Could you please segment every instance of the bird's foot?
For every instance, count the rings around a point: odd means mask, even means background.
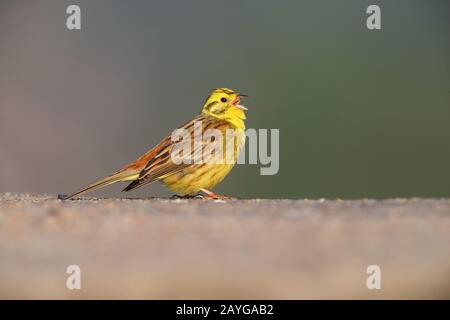
[[[203,199],[220,200],[230,200],[234,199],[234,198],[223,195],[217,194],[209,190],[203,188],[200,190],[206,194],[206,196],[203,196],[202,200]]]
[[[184,199],[204,199],[203,195],[199,194],[193,195],[187,195],[183,196],[177,195],[176,194],[170,197],[171,200]]]
[[[192,199],[213,200],[231,200],[236,198],[229,197],[224,195],[217,194],[209,190],[205,189],[201,189],[201,191],[205,193],[205,195],[201,194],[187,195],[182,196],[178,195],[174,195],[170,198],[171,200],[184,199]]]

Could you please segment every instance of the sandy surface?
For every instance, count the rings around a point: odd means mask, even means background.
[[[141,199],[88,199],[63,202],[49,196],[2,194],[0,198],[0,298],[151,298],[165,299],[178,298],[283,298],[287,299],[320,298],[450,298],[450,200],[415,199],[338,201],[322,200],[239,200],[223,202],[195,200]],[[66,267],[74,264],[81,267],[82,290],[67,290],[66,285]],[[381,290],[368,290],[366,286],[366,267],[374,264],[381,267]]]

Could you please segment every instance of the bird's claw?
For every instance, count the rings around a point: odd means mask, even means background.
[[[171,200],[184,199],[191,199],[210,200],[232,200],[237,198],[235,198],[210,192],[205,195],[201,194],[189,195],[182,196],[178,195],[174,195],[171,197],[170,198]]]

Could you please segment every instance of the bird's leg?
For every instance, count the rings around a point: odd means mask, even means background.
[[[213,192],[207,189],[203,188],[199,189],[207,195],[205,198],[206,199],[223,200],[229,200],[233,198],[224,195],[220,195]]]
[[[170,197],[171,200],[182,199],[203,199],[204,197],[202,195],[198,194],[191,195],[187,195],[181,196],[176,194]]]

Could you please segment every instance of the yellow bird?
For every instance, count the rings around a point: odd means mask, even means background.
[[[90,185],[68,196],[59,196],[63,200],[70,199],[86,192],[118,182],[127,181],[133,181],[122,191],[129,191],[155,181],[162,181],[168,188],[182,196],[192,196],[199,192],[205,192],[206,198],[219,199],[225,199],[229,197],[216,194],[210,190],[224,179],[236,163],[239,152],[245,142],[245,114],[246,108],[240,104],[241,97],[248,97],[226,88],[216,88],[211,91],[204,104],[201,113],[178,129],[185,129],[193,143],[188,142],[190,153],[179,152],[182,162],[174,161],[173,156],[176,146],[180,147],[179,141],[174,141],[172,133],[161,140],[156,146],[133,162],[127,165],[113,174]],[[207,140],[203,134],[210,129],[221,133],[223,138],[221,142],[217,140],[217,135]],[[205,157],[205,152],[211,155],[208,161],[195,161]],[[201,129],[202,136],[199,141],[196,129]],[[232,149],[232,153],[230,157],[227,149]],[[213,149],[213,143],[220,148]],[[227,134],[229,132],[235,133],[231,136]],[[216,150],[213,153],[210,149]]]

